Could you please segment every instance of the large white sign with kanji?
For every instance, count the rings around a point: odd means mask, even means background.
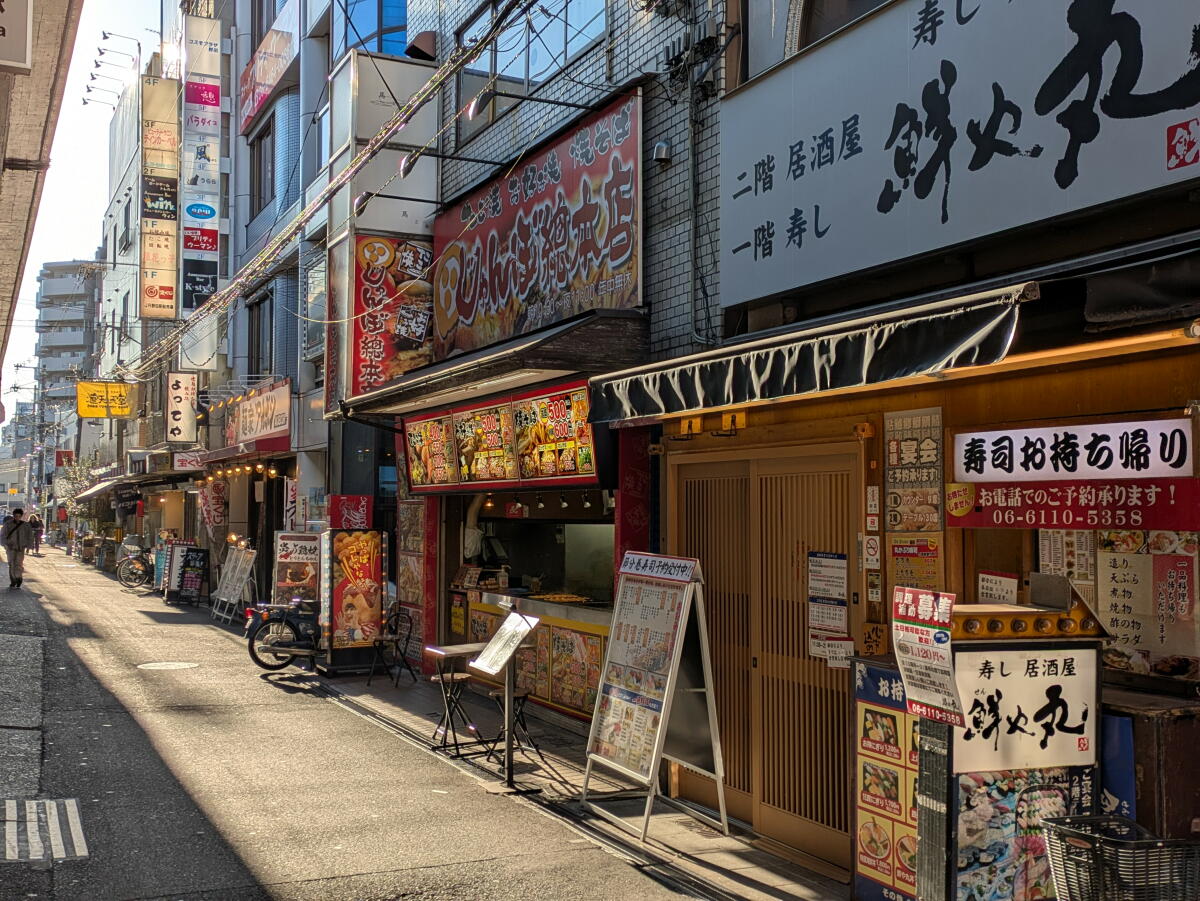
[[[1047,0],[901,0],[885,7],[726,97],[721,103],[721,303],[728,307],[1148,192],[1186,184],[1200,177],[1200,69],[1196,61],[1196,4],[1177,0]]]
[[[1099,712],[1097,700],[1097,651],[1092,648],[1056,648],[1027,650],[982,650],[960,651],[955,658],[957,685],[966,713],[966,727],[954,730],[954,772],[964,773],[1095,764]]]
[[[1190,419],[1174,419],[964,432],[956,435],[954,441],[954,472],[956,482],[1044,481],[1184,477],[1193,475],[1193,455]]]

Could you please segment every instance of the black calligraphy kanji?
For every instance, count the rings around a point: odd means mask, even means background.
[[[813,171],[831,165],[835,162],[835,147],[833,133],[833,128],[827,128],[826,130],[812,137],[813,145],[811,149],[810,167]]]
[[[959,134],[951,119],[950,93],[957,80],[957,68],[948,60],[941,60],[940,77],[925,83],[922,92],[922,106],[926,119],[921,122],[916,111],[902,102],[897,104],[892,127],[883,149],[888,150],[895,148],[893,164],[896,175],[902,180],[899,189],[888,177],[877,202],[877,211],[887,214],[899,201],[911,178],[915,196],[923,200],[930,195],[940,174],[943,180],[941,223],[948,223],[948,194],[951,175],[951,151]],[[919,172],[917,166],[920,160],[919,146],[923,136],[931,139],[936,144]]]
[[[803,245],[803,240],[804,236],[807,232],[807,221],[804,211],[799,208],[794,208],[789,220],[786,237],[787,237],[787,246],[794,246],[800,249]]]
[[[789,151],[788,178],[794,180],[801,178],[805,173],[806,169],[806,161],[804,149],[804,140],[802,139],[789,146]]]
[[[854,114],[843,120],[839,154],[839,159],[844,160],[863,152],[859,129],[859,114]]]
[[[912,27],[915,38],[913,48],[917,47],[922,41],[931,45],[936,43],[938,30],[944,22],[945,16],[940,4],[940,0],[926,0],[917,14],[917,23]]]
[[[1120,461],[1123,468],[1134,471],[1143,471],[1149,468],[1151,450],[1147,430],[1143,428],[1138,428],[1121,434],[1119,441],[1119,451]]]
[[[1008,726],[1006,734],[1011,735],[1019,732],[1032,737],[1037,734],[1023,727],[1028,723],[1028,716],[1024,713],[1018,704],[1015,716],[1004,716]]]
[[[956,0],[956,23],[961,26],[968,24],[972,20],[979,10],[978,3],[969,14],[965,14],[963,10],[963,0]]]
[[[1000,709],[1000,702],[1003,696],[1001,691],[998,689],[985,696],[985,701],[975,698],[968,712],[970,719],[970,726],[964,734],[964,740],[972,740],[977,735],[986,740],[992,737],[994,744],[994,751],[998,749],[1001,716]]]
[[[1065,430],[1062,434],[1054,433],[1051,445],[1050,463],[1054,471],[1076,472],[1080,453],[1078,435]]]
[[[761,159],[755,162],[753,169],[754,191],[755,195],[773,190],[773,178],[775,167],[775,159],[773,155],[768,154]]]
[[[823,229],[821,228],[820,221],[820,207],[817,203],[814,207],[814,234],[819,239],[824,237],[828,232],[831,226],[827,226]]]
[[[991,450],[991,464],[993,468],[1011,474],[1014,469],[1014,442],[1012,437],[1006,435],[998,437],[992,441]]]
[[[983,475],[986,462],[986,453],[985,442],[983,438],[971,438],[966,442],[963,452],[963,468],[965,472],[972,472]]]
[[[1103,470],[1109,469],[1114,461],[1114,456],[1112,448],[1108,446],[1111,439],[1109,435],[1101,433],[1093,433],[1091,439],[1083,446],[1087,454],[1086,460],[1088,467]]]
[[[1089,710],[1085,703],[1080,722],[1074,725],[1067,724],[1067,720],[1070,714],[1068,702],[1062,698],[1062,685],[1055,684],[1047,687],[1045,691],[1047,703],[1034,713],[1034,723],[1040,723],[1044,734],[1039,744],[1043,750],[1047,748],[1050,739],[1058,732],[1079,735],[1085,731]]]
[[[1045,465],[1046,460],[1045,443],[1045,438],[1026,436],[1023,442],[1021,450],[1021,469],[1027,472],[1032,471],[1040,471]]]
[[[773,242],[775,231],[774,222],[769,220],[754,228],[754,256],[756,260],[772,256],[773,252]]]
[[[987,165],[995,155],[1010,157],[1025,153],[1031,157],[1039,157],[1043,149],[1040,145],[1035,145],[1026,152],[1009,141],[1001,140],[998,136],[1006,118],[1011,119],[1011,126],[1008,130],[1008,135],[1015,135],[1021,127],[1022,112],[1019,106],[1006,98],[1002,86],[997,82],[992,82],[993,108],[985,125],[973,118],[967,123],[966,132],[975,149],[968,166],[968,171],[976,171]]]

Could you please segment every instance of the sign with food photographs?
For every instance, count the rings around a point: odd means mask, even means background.
[[[586,383],[554,394],[514,399],[513,412],[517,434],[517,453],[521,480],[527,480],[595,475],[596,466],[592,428],[588,421],[588,396]]]
[[[451,415],[440,415],[418,420],[405,419],[404,424],[408,476],[412,489],[453,485],[458,483],[458,468],[453,419]]]
[[[942,420],[940,407],[885,413],[886,466],[885,471],[885,523],[887,531],[939,531],[941,527],[943,469],[942,460]]]
[[[322,533],[328,565],[323,567],[324,595],[322,599],[323,618],[327,617],[333,649],[369,647],[380,631],[385,585],[385,553],[386,533],[371,531],[332,530]]]
[[[273,603],[285,604],[295,600],[314,601],[318,600],[320,556],[320,535],[316,533],[276,533],[273,588]]]
[[[1154,531],[1102,531],[1097,533],[1096,612],[1112,639],[1102,658],[1107,667],[1141,675],[1153,675],[1200,681],[1200,637],[1197,633],[1196,601],[1198,533],[1158,530]]]
[[[454,429],[459,481],[463,483],[510,481],[517,478],[517,464],[514,446],[513,414],[510,406],[506,403],[456,413],[454,417]]]
[[[915,895],[917,834],[915,797],[918,766],[918,743],[919,717],[907,712],[905,688],[899,672],[893,668],[855,660],[855,770],[856,785],[855,880],[854,898],[875,901],[913,901]]]
[[[586,383],[576,383],[549,393],[535,393],[498,399],[484,406],[467,407],[404,420],[404,428],[410,488],[416,492],[458,485],[494,485],[529,483],[539,485],[587,484],[596,482],[598,470],[593,429],[587,420],[589,407]]]

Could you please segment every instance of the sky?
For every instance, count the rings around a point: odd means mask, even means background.
[[[11,411],[18,399],[32,399],[33,370],[14,368],[15,364],[34,364],[37,275],[43,262],[76,259],[92,259],[100,241],[102,220],[107,203],[107,139],[112,107],[99,103],[82,104],[86,85],[116,87],[116,83],[101,78],[89,83],[89,73],[120,75],[111,66],[92,67],[100,45],[118,52],[136,53],[134,42],[115,38],[102,42],[101,31],[123,34],[141,42],[144,59],[158,46],[159,0],[85,0],[35,227],[0,382],[5,408]],[[103,58],[118,63],[128,63],[128,58],[111,54]],[[89,95],[111,99],[111,93]]]

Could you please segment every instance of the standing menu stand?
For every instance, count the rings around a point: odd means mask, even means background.
[[[619,568],[613,618],[587,749],[588,758],[580,805],[626,831],[633,831],[625,821],[587,799],[588,787],[594,763],[624,775],[646,789],[646,798],[640,837],[644,843],[655,798],[728,833],[723,765],[715,706],[700,563],[696,559],[627,552]],[[659,793],[658,768],[664,758],[715,780],[718,795],[719,821]]]
[[[164,603],[169,604],[182,601],[180,594],[181,590],[185,556],[186,552],[194,546],[191,541],[176,541],[168,546],[166,575],[164,582]]]
[[[231,548],[227,554],[217,589],[212,593],[210,615],[212,619],[230,623],[236,614],[246,586],[252,575],[257,552],[251,549]]]
[[[176,600],[182,603],[197,604],[208,598],[205,591],[211,588],[209,572],[209,552],[207,548],[189,547],[185,549],[180,567],[180,585]]]
[[[539,617],[522,614],[513,610],[506,618],[478,658],[468,663],[471,668],[493,677],[503,668],[505,672],[504,691],[504,734],[505,738],[504,779],[500,790],[509,793],[531,793],[541,790],[534,788],[520,788],[514,784],[513,762],[514,752],[514,698],[516,669],[515,664],[516,652],[540,621]]]

